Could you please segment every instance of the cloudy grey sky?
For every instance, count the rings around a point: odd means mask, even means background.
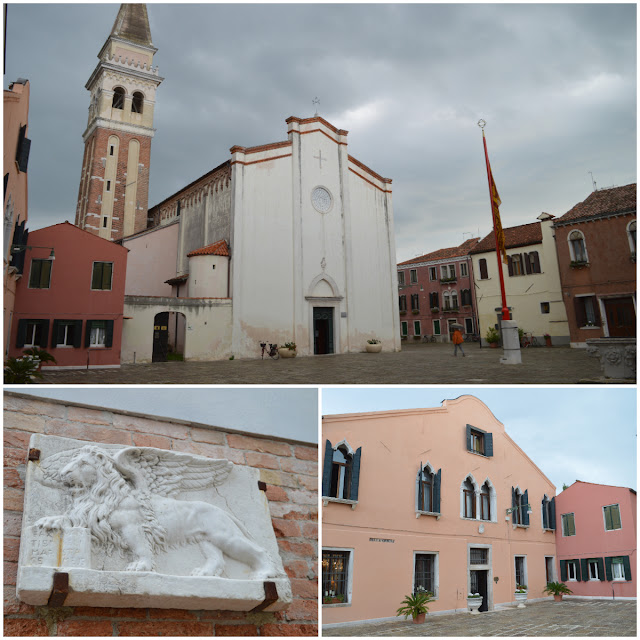
[[[495,416],[505,427],[507,433],[555,485],[559,494],[564,484],[571,485],[575,480],[637,488],[637,431],[637,401],[635,388],[470,388],[438,388],[387,389],[373,388],[322,389],[322,415],[401,409],[440,407],[443,400],[456,398],[465,394],[473,395],[486,404]]]
[[[178,388],[79,388],[37,388],[23,387],[13,391],[101,407],[131,411],[153,416],[172,418],[253,433],[270,435],[316,444],[318,436],[318,391],[314,388]]]
[[[599,188],[636,182],[636,4],[436,4],[231,4],[149,4],[149,15],[160,75],[166,78],[158,91],[152,152],[150,205],[155,204],[227,159],[232,145],[252,146],[286,139],[286,117],[314,115],[313,98],[319,96],[319,113],[337,127],[349,130],[349,153],[383,176],[392,178],[398,262],[490,232],[491,217],[479,119],[485,119],[490,159],[502,202],[503,227],[535,221],[542,210],[560,216],[592,192],[590,170]],[[31,81],[29,189],[31,230],[65,220],[74,221],[89,97],[84,88],[118,12],[116,4],[9,4],[5,85],[21,76]]]

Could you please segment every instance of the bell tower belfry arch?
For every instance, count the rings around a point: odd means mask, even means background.
[[[142,231],[147,227],[151,140],[154,134],[153,121],[156,91],[163,78],[159,77],[157,67],[152,67],[153,57],[157,50],[152,43],[146,4],[122,4],[110,34],[98,55],[99,62],[85,86],[90,93],[90,102],[87,127],[83,135],[85,145],[76,213],[75,225],[106,239],[114,240]]]

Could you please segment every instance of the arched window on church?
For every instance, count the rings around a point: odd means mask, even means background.
[[[119,109],[124,109],[124,104],[125,90],[120,87],[115,87],[114,92],[112,104],[112,108]]]
[[[144,95],[140,92],[134,92],[132,100],[132,113],[138,113],[142,115],[143,111]]]

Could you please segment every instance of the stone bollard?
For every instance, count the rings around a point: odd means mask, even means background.
[[[502,320],[501,324],[503,344],[503,356],[500,361],[503,364],[522,364],[518,328],[516,322],[512,320]]]

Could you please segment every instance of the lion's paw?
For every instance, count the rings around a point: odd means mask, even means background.
[[[212,577],[219,576],[222,572],[223,568],[221,567],[215,568],[213,569],[209,567],[205,566],[203,567],[199,567],[194,569],[191,573],[192,576],[214,576]]]
[[[151,562],[147,560],[142,559],[131,563],[127,566],[126,571],[152,571],[153,567]]]
[[[265,569],[254,571],[251,576],[253,580],[266,580],[270,578],[275,578],[279,576],[275,568],[268,568],[270,569]]]
[[[50,516],[48,517],[44,517],[38,520],[34,525],[42,528],[46,530],[60,530],[64,527],[65,519],[58,516]]]

